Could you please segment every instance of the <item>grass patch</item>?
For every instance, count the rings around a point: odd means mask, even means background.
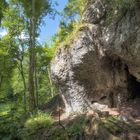
[[[25,128],[28,130],[33,132],[38,129],[43,128],[47,128],[51,126],[54,122],[54,121],[51,116],[46,113],[44,113],[40,111],[39,110],[36,114],[32,115],[26,120],[25,124]]]
[[[74,135],[79,133],[83,131],[84,131],[84,130],[86,123],[87,120],[85,116],[78,116],[80,117],[76,117],[74,121],[72,123],[68,129],[69,134],[72,135],[70,134]]]
[[[52,127],[50,133],[52,133],[48,135],[51,136],[46,139],[49,140],[69,140],[73,139],[76,135],[81,134],[83,132],[84,132],[87,120],[86,116],[79,116],[75,118],[69,122],[66,126],[65,130],[61,127],[60,126],[53,129]]]
[[[0,117],[0,140],[10,140],[14,139],[23,140],[32,140],[32,136],[36,134],[34,133],[38,133],[38,129],[39,130],[42,128],[44,128],[44,130],[48,130],[48,129],[54,122],[54,121],[50,115],[46,113],[39,111],[38,112],[34,114],[29,116],[30,115],[23,113],[25,112],[14,112],[14,113],[10,111],[7,114]],[[9,107],[6,106],[8,109],[9,111]]]

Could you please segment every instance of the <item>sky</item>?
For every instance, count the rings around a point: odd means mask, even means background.
[[[41,27],[40,35],[38,39],[38,41],[42,44],[46,42],[49,44],[50,42],[51,36],[53,36],[56,32],[57,34],[57,32],[61,18],[58,14],[57,16],[56,14],[55,19],[53,19],[48,16],[44,17],[44,21],[45,25],[44,23]],[[55,9],[59,12],[62,12],[68,1],[69,0],[57,0],[57,1],[58,5],[56,7],[55,5]],[[7,34],[7,31],[2,29],[0,29],[0,37],[1,37]],[[56,0],[52,0],[55,1],[56,1]]]

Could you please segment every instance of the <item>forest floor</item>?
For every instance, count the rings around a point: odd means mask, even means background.
[[[52,103],[54,108],[50,108],[55,112],[50,116],[47,109],[48,105],[42,106],[42,111],[28,118],[22,118],[24,117],[17,114],[17,116],[13,115],[13,117],[3,119],[2,116],[0,123],[0,139],[4,137],[9,138],[9,134],[12,133],[12,137],[18,134],[19,135],[26,140],[40,140],[94,140],[108,140],[140,140],[140,98],[130,101],[123,105],[119,108],[109,108],[105,110],[99,111],[95,111],[91,110],[85,113],[81,114],[73,114],[69,115],[65,113],[63,107],[63,103],[60,110],[59,105],[53,103],[58,100],[49,103],[49,109]],[[7,105],[3,104],[0,109],[3,116],[7,113],[11,116],[8,112],[9,112],[9,108],[12,104]]]
[[[40,130],[37,136],[39,137],[43,137],[44,139],[47,138],[47,140],[55,140],[56,138],[59,140],[73,140],[77,139],[82,140],[91,140],[94,138],[93,137],[98,140],[102,140],[101,137],[105,137],[107,139],[102,139],[104,140],[140,140],[140,105],[139,107],[140,102],[140,98],[136,98],[138,99],[132,100],[123,105],[118,109],[119,108],[109,108],[105,110],[95,112],[93,111],[92,110],[82,114],[78,114],[68,115],[66,113],[60,112],[60,115],[58,112],[53,116],[55,120],[55,122],[53,126],[49,129],[49,131]]]
[[[120,116],[120,120],[121,119],[124,121],[130,121],[134,122],[139,125],[140,125],[140,98],[136,98],[138,99],[132,100],[126,103],[119,108],[111,108],[105,109],[101,111],[102,113],[100,114],[108,114],[108,116]],[[59,119],[63,121],[66,120],[70,120],[74,118],[76,115],[77,117],[77,114],[71,115],[69,116],[68,114],[60,112],[61,114],[60,118],[58,113],[53,116],[55,120],[59,120]],[[87,112],[87,115],[92,115],[96,113],[97,112],[95,112],[91,110]]]

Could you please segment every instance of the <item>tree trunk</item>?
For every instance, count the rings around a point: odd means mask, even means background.
[[[38,101],[39,103],[38,98],[38,81],[37,68],[37,56],[36,54],[35,60],[36,64],[35,62],[35,88],[36,102],[36,106],[38,109]]]
[[[1,75],[0,80],[0,88],[1,90],[3,79],[3,75]]]
[[[31,112],[35,110],[35,91],[34,84],[35,86],[34,79],[35,68],[34,55],[34,50],[35,52],[32,40],[32,22],[30,22],[30,41],[29,56],[29,107]]]
[[[30,108],[30,112],[32,112],[36,109],[35,94],[35,76],[34,78],[35,70],[35,13],[34,15],[35,11],[35,0],[32,0],[32,18],[30,20],[30,32],[29,30],[30,34],[30,44],[29,48],[30,46],[29,51],[29,100]]]
[[[52,82],[51,78],[50,69],[50,65],[48,63],[48,69],[47,67],[49,81],[50,85],[51,96],[54,97],[54,91]]]
[[[26,91],[27,87],[26,89],[26,83],[24,74],[23,63],[24,57],[23,52],[24,54],[24,49],[21,43],[22,48],[22,52],[20,62],[20,71],[23,83],[24,89],[23,97],[24,97],[23,101],[24,109],[25,113],[27,111],[26,104],[27,104],[26,101]]]

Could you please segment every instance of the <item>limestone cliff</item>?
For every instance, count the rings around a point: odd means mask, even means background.
[[[52,78],[55,83],[58,87],[62,95],[63,95],[66,108],[66,112],[82,112],[93,108],[93,103],[98,102],[107,105],[111,107],[117,107],[128,101],[130,98],[134,98],[140,95],[140,32],[140,13],[139,2],[133,7],[123,12],[114,10],[109,24],[108,22],[110,10],[112,5],[107,3],[107,0],[90,0],[84,11],[82,19],[82,25],[77,32],[75,36],[71,41],[71,43],[64,46],[60,45],[57,50],[55,57],[52,62],[51,67]],[[115,17],[116,15],[120,15],[116,18]]]

